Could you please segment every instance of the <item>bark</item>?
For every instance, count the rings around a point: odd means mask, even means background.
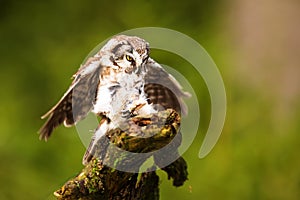
[[[173,185],[177,187],[182,185],[187,179],[187,165],[184,159],[179,156],[177,149],[181,142],[181,136],[179,131],[180,121],[180,117],[175,111],[168,109],[152,116],[145,118],[133,117],[125,128],[112,130],[103,139],[99,144],[98,150],[91,162],[86,165],[78,175],[67,182],[67,183],[53,194],[60,200],[79,199],[85,200],[98,199],[131,200],[135,199],[150,200],[155,200],[159,199],[159,178],[156,174],[155,170],[159,167],[167,173],[169,178],[173,180]],[[138,173],[142,164],[153,155],[154,164],[142,173]],[[177,158],[174,162],[164,167],[164,160]],[[157,151],[166,146],[163,156]],[[138,153],[138,157],[132,155],[132,153]]]

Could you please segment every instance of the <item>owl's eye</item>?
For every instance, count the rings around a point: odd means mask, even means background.
[[[131,56],[127,55],[125,56],[127,61],[131,62],[135,61],[134,60]]]

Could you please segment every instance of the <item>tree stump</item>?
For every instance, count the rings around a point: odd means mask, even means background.
[[[156,174],[155,170],[159,167],[168,174],[168,178],[173,180],[173,185],[177,187],[182,185],[187,179],[187,165],[184,159],[179,156],[177,149],[181,142],[181,134],[179,130],[180,122],[180,117],[178,113],[171,109],[166,109],[146,118],[132,117],[129,122],[127,127],[118,128],[110,131],[104,136],[99,144],[94,158],[82,170],[78,175],[67,182],[67,183],[53,194],[60,200],[67,200],[76,199],[89,200],[96,199],[131,200],[135,199],[148,200],[159,200],[159,178]],[[145,161],[152,156],[154,161],[153,166],[148,168],[145,172],[140,173],[140,168]],[[165,162],[169,160],[173,162],[165,166]]]

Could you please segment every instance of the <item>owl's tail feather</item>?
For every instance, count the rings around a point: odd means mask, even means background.
[[[82,161],[83,165],[87,165],[93,158],[97,158],[101,160],[103,160],[105,155],[106,149],[109,144],[109,140],[106,136],[106,134],[110,129],[110,123],[108,119],[106,118],[102,118],[98,127],[95,132],[87,149],[85,153]]]

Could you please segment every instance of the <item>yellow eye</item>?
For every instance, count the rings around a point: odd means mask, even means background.
[[[133,60],[133,58],[131,56],[127,55],[126,56],[126,60],[130,62],[134,61]]]

